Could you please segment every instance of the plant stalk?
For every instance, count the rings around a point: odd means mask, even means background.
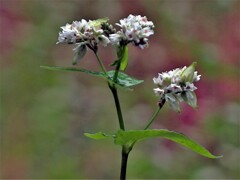
[[[115,83],[117,82],[118,75],[120,68],[120,63],[122,62],[119,62],[116,67],[114,75],[112,81],[113,79],[113,84],[109,82],[108,81],[108,85],[113,95],[116,109],[118,117],[120,129],[123,130],[125,130],[125,127],[122,114],[120,103],[118,96],[117,88],[116,87],[114,83]],[[126,179],[126,175],[127,167],[128,156],[131,150],[127,149],[123,146],[122,147],[122,160],[121,165],[120,180],[124,180]],[[102,62],[97,53],[97,52],[94,51],[94,53],[102,70],[107,77],[108,77],[108,75],[104,66]]]
[[[122,149],[122,156],[121,169],[120,176],[120,180],[125,180],[126,178],[127,164],[128,160],[129,152],[125,152],[124,150],[124,146]]]
[[[116,82],[117,82],[118,75],[120,68],[120,62],[119,62],[116,67],[115,72],[113,77],[113,81]]]
[[[166,101],[165,99],[161,99],[158,103],[158,106],[151,118],[149,122],[144,129],[145,130],[149,128],[149,127],[153,122],[156,118],[159,112],[164,105]]]
[[[161,108],[158,106],[158,108],[156,109],[149,122],[144,129],[145,130],[149,128],[149,127],[153,122],[157,116]]]
[[[108,76],[107,73],[107,72],[100,58],[99,57],[97,52],[94,52],[94,53],[101,68],[105,75]]]
[[[125,130],[125,128],[122,114],[121,109],[121,108],[118,96],[117,89],[114,85],[109,84],[109,87],[113,95],[116,108],[119,122],[120,129]]]

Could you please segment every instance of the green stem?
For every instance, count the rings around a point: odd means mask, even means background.
[[[108,76],[107,73],[107,72],[100,58],[99,57],[97,52],[94,52],[94,53],[101,68],[105,75]]]
[[[125,130],[124,122],[123,119],[122,115],[121,108],[118,96],[117,89],[114,85],[113,83],[113,85],[109,84],[109,87],[113,95],[114,99],[117,112],[119,122],[120,128],[120,129]]]
[[[117,82],[117,79],[121,64],[122,57],[124,54],[126,48],[126,45],[121,47],[122,48],[121,52],[122,52],[119,58],[119,54],[118,57],[119,59],[116,67],[114,76],[113,77],[113,81],[116,82]]]
[[[122,114],[120,103],[118,96],[117,87],[116,89],[115,83],[117,83],[118,76],[121,64],[121,62],[119,61],[116,67],[114,75],[112,81],[113,79],[113,83],[108,82],[108,85],[113,95],[116,109],[118,117],[119,125],[121,130],[125,130],[125,127]],[[130,150],[126,150],[126,149],[123,145],[122,147],[122,158],[121,167],[120,180],[125,180],[126,178],[127,165],[128,157]],[[100,65],[104,73],[108,76],[104,67],[101,61],[96,52],[95,53],[95,54]]]
[[[120,67],[120,63],[119,61],[115,70],[115,72],[113,78],[113,82],[115,82],[116,84],[117,80]]]
[[[157,109],[156,109],[149,122],[144,129],[145,130],[149,128],[149,127],[153,122],[157,116],[161,108],[159,105]]]
[[[122,149],[122,156],[121,169],[120,176],[120,180],[125,180],[126,178],[127,164],[129,153],[130,152],[125,152],[124,150],[124,146]]]

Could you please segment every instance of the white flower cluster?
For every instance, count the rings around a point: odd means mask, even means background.
[[[155,83],[158,87],[154,89],[155,94],[160,96],[161,101],[162,100],[166,100],[174,110],[179,112],[180,108],[179,103],[183,101],[187,102],[190,106],[195,107],[197,107],[197,101],[196,96],[194,92],[197,88],[195,87],[193,83],[200,80],[200,77],[195,70],[196,63],[194,63],[188,67],[178,68],[168,72],[159,73],[158,77],[153,79],[154,85]]]
[[[109,43],[110,43],[109,39],[104,34],[104,32],[99,25],[97,26],[92,22],[95,22],[90,20],[87,22],[86,20],[82,19],[81,21],[73,21],[72,24],[66,24],[66,25],[61,27],[62,31],[63,32],[59,32],[59,36],[57,44],[58,43],[66,43],[70,44],[83,43],[100,43],[104,45],[105,46]]]
[[[61,27],[62,31],[59,34],[57,45],[59,43],[77,44],[77,47],[73,49],[74,53],[73,64],[75,64],[80,60],[83,58],[86,53],[88,47],[93,50],[97,52],[97,46],[98,44],[102,44],[103,46],[107,46],[107,44],[111,42],[110,41],[108,37],[106,35],[103,29],[101,29],[101,23],[98,22],[98,20],[94,21],[89,20],[88,23],[86,20],[82,19],[81,21],[73,21],[72,24],[65,24],[67,25]]]
[[[74,21],[70,24],[65,24],[67,25],[61,27],[62,31],[59,34],[57,45],[58,43],[77,44],[76,48],[73,49],[74,53],[73,64],[76,64],[79,60],[83,58],[86,53],[88,47],[96,53],[98,49],[99,44],[106,46],[110,44],[121,46],[125,46],[129,43],[132,43],[142,49],[148,46],[148,37],[153,34],[155,34],[153,30],[154,26],[152,21],[148,21],[146,17],[129,15],[127,18],[120,20],[120,24],[116,24],[121,27],[121,30],[117,32],[107,21],[110,19],[104,18],[95,20],[91,20],[87,21],[83,19],[80,21]]]
[[[148,46],[148,38],[149,36],[154,34],[153,27],[154,29],[154,25],[152,21],[148,21],[145,15],[144,17],[143,17],[139,15],[138,16],[130,15],[128,17],[120,20],[120,23],[117,23],[115,24],[121,27],[121,30],[114,34],[111,34],[110,36],[110,40],[112,44],[125,44],[125,45],[131,42],[136,46],[137,46],[142,49],[143,49]]]

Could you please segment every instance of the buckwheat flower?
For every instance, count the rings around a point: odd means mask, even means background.
[[[198,87],[194,86],[194,82],[200,81],[200,77],[195,70],[196,63],[194,63],[188,67],[178,68],[167,72],[159,73],[157,78],[153,78],[153,81],[156,86],[157,84],[157,88],[153,88],[156,95],[160,96],[160,100],[164,100],[169,103],[170,107],[174,109],[176,111],[180,112],[180,102],[184,101],[193,107],[197,107],[197,100],[196,96],[194,92],[197,88]]]
[[[70,24],[66,24],[66,25],[61,27],[62,31],[63,32],[59,32],[59,35],[57,44],[60,43],[67,43],[69,44],[76,43],[77,39],[77,31],[75,29],[74,30]]]
[[[128,17],[120,20],[120,23],[117,23],[115,24],[122,28],[118,32],[109,35],[111,43],[115,45],[118,44],[123,45],[127,45],[128,43],[132,43],[136,46],[142,49],[145,49],[143,48],[148,47],[148,38],[149,36],[154,34],[153,27],[154,29],[154,25],[152,21],[148,21],[145,15],[144,17],[140,16],[141,15],[136,16],[130,14]]]
[[[62,31],[59,34],[57,45],[59,43],[76,44],[76,48],[73,49],[74,53],[73,64],[75,64],[80,60],[83,58],[86,53],[87,49],[87,47],[96,52],[99,44],[106,46],[110,43],[107,33],[106,29],[108,32],[113,29],[112,28],[108,23],[105,22],[109,19],[104,18],[106,19],[100,19],[92,21],[92,20],[87,21],[83,19],[80,21],[73,21],[72,24],[65,24],[67,25],[61,27]],[[101,25],[104,24],[104,26]],[[104,29],[101,28],[104,27]]]

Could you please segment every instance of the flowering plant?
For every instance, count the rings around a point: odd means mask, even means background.
[[[76,71],[99,77],[104,78],[107,83],[109,88],[112,92],[115,104],[120,128],[116,133],[112,134],[99,132],[94,134],[86,133],[84,135],[90,138],[98,140],[101,139],[112,138],[115,144],[122,146],[122,162],[121,166],[120,179],[126,179],[126,175],[128,156],[135,144],[140,141],[148,138],[159,137],[173,141],[190,149],[208,158],[218,158],[222,156],[216,156],[212,154],[202,146],[186,136],[186,135],[165,129],[149,129],[150,126],[156,118],[162,107],[167,103],[176,111],[180,113],[180,102],[184,101],[189,105],[195,108],[197,107],[197,98],[194,92],[197,88],[194,83],[200,80],[200,75],[195,71],[196,63],[192,63],[190,66],[176,69],[167,72],[159,73],[158,76],[153,78],[153,82],[157,87],[153,89],[156,95],[159,96],[156,110],[146,125],[142,130],[126,130],[119,100],[118,93],[118,88],[130,89],[134,86],[143,82],[143,80],[139,80],[129,76],[123,72],[127,69],[128,61],[128,44],[131,43],[141,49],[148,47],[148,37],[154,34],[154,24],[145,17],[130,15],[128,17],[115,24],[121,28],[117,31],[112,25],[108,23],[108,18],[85,21],[87,20],[73,21],[72,24],[67,24],[61,28],[62,30],[59,34],[58,43],[75,44],[73,62],[73,66],[83,58],[86,53],[87,49],[90,49],[95,55],[101,70],[100,72],[93,71],[81,68],[69,67],[58,67],[42,66],[43,69],[55,70]],[[99,45],[107,46],[109,44],[116,47],[116,52],[117,60],[113,61],[111,65],[115,70],[107,71],[104,64],[98,54],[98,49]]]

